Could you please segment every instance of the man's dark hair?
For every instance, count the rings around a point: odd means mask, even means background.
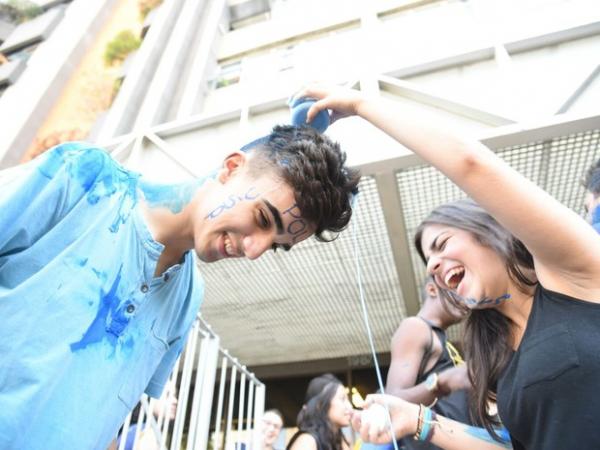
[[[583,184],[586,190],[591,193],[596,197],[600,196],[600,158],[588,168],[585,175],[583,180]]]
[[[292,187],[296,203],[304,219],[316,227],[315,236],[320,241],[332,241],[335,237],[327,237],[322,234],[326,231],[336,233],[342,231],[348,224],[352,215],[351,198],[357,191],[357,187],[360,177],[358,171],[345,166],[346,154],[341,151],[339,144],[308,126],[277,125],[273,129],[271,134],[246,146],[243,150],[252,150],[255,154],[250,163],[250,175],[258,176],[270,168],[288,184]]]

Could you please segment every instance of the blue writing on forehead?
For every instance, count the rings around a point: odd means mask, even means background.
[[[301,233],[305,230],[307,226],[305,222],[302,220],[298,219],[293,221],[288,225],[287,230],[289,234],[295,235]]]
[[[301,213],[299,208],[297,204],[294,204],[293,206],[283,212],[283,215],[288,214],[295,218],[301,218]]]
[[[292,242],[295,243],[303,236],[308,226],[307,222],[301,217],[301,212],[297,204],[295,204],[283,212],[282,216],[290,215],[294,219],[288,224],[287,228],[287,232],[292,235]]]

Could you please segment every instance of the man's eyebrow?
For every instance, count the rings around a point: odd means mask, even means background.
[[[270,211],[273,216],[277,229],[277,234],[283,234],[284,232],[283,228],[283,224],[280,213],[279,213],[278,209],[271,204],[268,200],[264,199],[262,199],[262,200]]]

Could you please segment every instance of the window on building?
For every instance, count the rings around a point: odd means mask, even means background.
[[[279,71],[281,72],[293,69],[295,65],[295,45],[290,45],[280,50],[280,62]]]
[[[218,72],[214,79],[209,81],[209,86],[213,89],[217,89],[236,84],[240,81],[241,67],[241,61],[237,61],[219,66]]]
[[[9,60],[13,61],[18,60],[23,60],[25,61],[30,58],[33,53],[38,46],[39,46],[39,41],[38,43],[22,48],[17,51],[10,54],[9,56]]]
[[[270,19],[271,7],[271,0],[229,0],[229,5],[230,27],[233,30],[249,26],[261,22],[265,21]]]

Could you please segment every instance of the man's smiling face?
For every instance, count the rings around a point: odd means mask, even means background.
[[[229,257],[244,257],[255,259],[270,249],[282,248],[287,251],[294,245],[312,235],[315,227],[302,218],[301,213],[295,202],[294,191],[289,185],[282,181],[270,170],[258,176],[249,176],[246,155],[235,153],[226,159],[224,166],[218,176],[219,183],[212,192],[209,201],[205,202],[195,213],[194,238],[194,247],[199,258],[205,262],[212,262]]]

